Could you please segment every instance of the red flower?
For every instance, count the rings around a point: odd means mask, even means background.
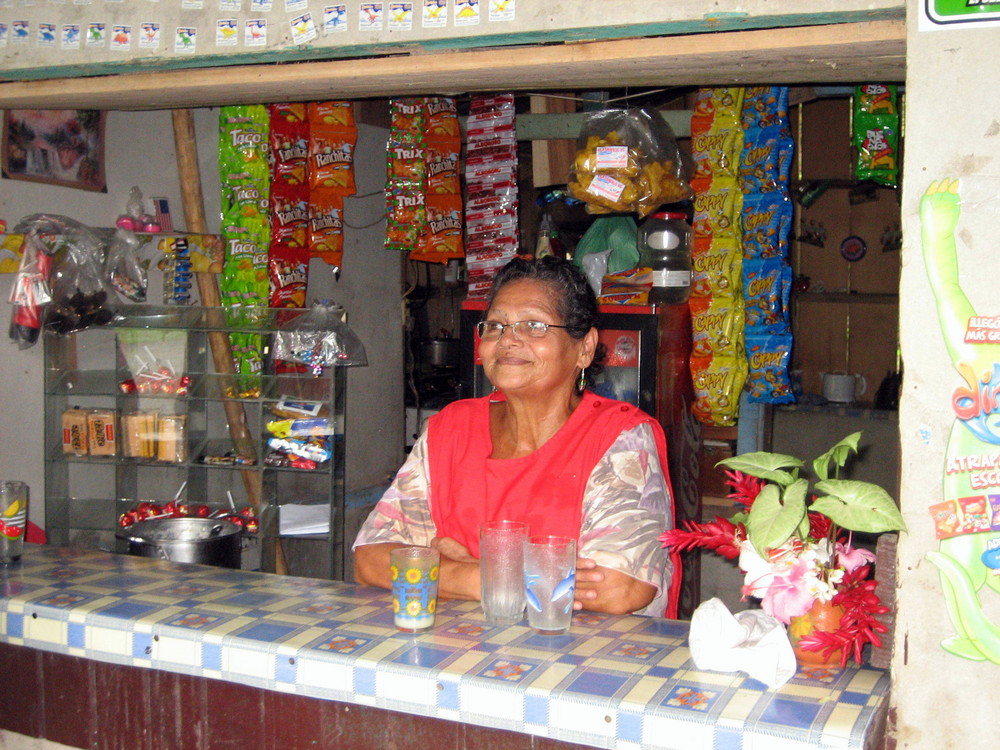
[[[839,629],[831,632],[816,631],[800,640],[799,646],[805,650],[821,652],[825,659],[839,650],[841,654],[841,666],[845,666],[849,655],[853,655],[857,663],[861,664],[864,646],[869,643],[876,647],[883,645],[877,633],[886,633],[889,629],[875,616],[888,613],[890,609],[882,604],[875,590],[878,581],[867,579],[871,566],[862,566],[846,574],[831,602],[835,605],[842,605],[845,610]]]
[[[725,484],[729,485],[733,490],[727,497],[742,505],[748,511],[765,484],[763,480],[743,473],[739,471],[725,470],[726,477]]]
[[[736,525],[724,518],[716,516],[714,522],[700,523],[688,520],[684,521],[684,529],[674,529],[666,531],[658,537],[664,547],[679,552],[697,548],[706,548],[728,559],[735,559],[740,555],[739,544],[745,537],[745,530],[742,524]]]

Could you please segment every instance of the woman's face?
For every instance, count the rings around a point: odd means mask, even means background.
[[[581,369],[587,367],[592,360],[597,341],[597,331],[592,329],[583,339],[573,339],[563,328],[550,328],[542,338],[515,335],[508,327],[498,340],[480,340],[479,351],[486,376],[495,387],[509,395],[539,395],[573,387]],[[484,319],[508,324],[520,321],[534,320],[561,326],[563,321],[557,311],[555,290],[549,284],[531,279],[522,279],[506,283],[496,295]]]

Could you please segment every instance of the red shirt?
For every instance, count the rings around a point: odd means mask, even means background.
[[[439,535],[451,537],[465,546],[474,556],[479,557],[479,525],[490,520],[527,521],[531,535],[562,535],[578,539],[582,521],[582,503],[586,484],[595,466],[622,433],[642,423],[649,423],[656,439],[661,467],[667,467],[666,442],[661,426],[651,417],[632,405],[596,396],[588,390],[567,421],[552,438],[530,455],[511,459],[491,459],[492,443],[490,432],[490,402],[503,398],[497,395],[454,402],[428,420],[428,452],[431,513]]]

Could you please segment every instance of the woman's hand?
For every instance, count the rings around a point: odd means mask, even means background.
[[[656,594],[656,587],[651,584],[637,579],[622,572],[598,565],[594,560],[587,558],[578,558],[577,563],[574,610],[585,610],[615,614],[627,614],[643,608],[651,602]]]
[[[438,550],[442,557],[446,557],[457,562],[471,562],[478,565],[479,561],[469,552],[467,548],[455,539],[448,537],[435,537],[432,541],[430,546],[434,549]]]
[[[481,599],[479,560],[472,555],[464,545],[450,537],[434,537],[430,546],[441,554],[440,573],[438,584],[438,595],[442,598],[477,600]]]

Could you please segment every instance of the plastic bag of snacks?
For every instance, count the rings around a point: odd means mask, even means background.
[[[673,131],[657,110],[646,108],[633,108],[625,110],[607,110],[593,114],[585,122],[578,140],[578,150],[569,177],[568,190],[573,197],[585,203],[588,212],[594,214],[636,212],[643,218],[661,205],[685,200],[691,197],[688,179]]]

